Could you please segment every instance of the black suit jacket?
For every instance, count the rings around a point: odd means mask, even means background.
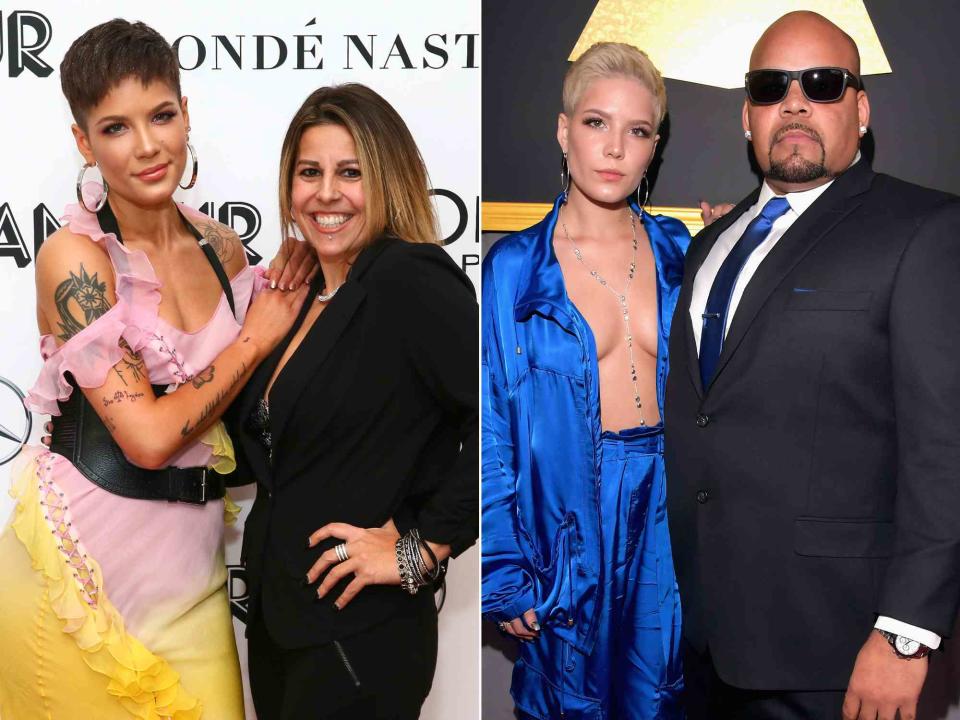
[[[759,189],[695,238],[687,257],[684,281],[672,328],[665,412],[669,515],[687,639],[701,650],[708,646],[720,677],[734,686],[758,689],[842,689],[879,613],[947,636],[957,612],[960,583],[960,436],[955,419],[960,390],[960,199],[877,174],[862,160],[838,178],[787,231],[751,278],[730,326],[715,378],[704,390],[689,312],[694,277],[720,233],[757,200]]]
[[[327,523],[337,521],[363,527],[378,527],[392,517],[402,532],[415,525],[424,539],[452,545],[454,556],[473,544],[478,534],[477,306],[472,284],[441,247],[382,238],[361,252],[343,285],[282,370],[270,391],[272,460],[250,428],[249,417],[322,282],[318,277],[290,334],[259,367],[233,408],[231,423],[241,475],[258,484],[257,498],[244,527],[243,556],[247,571],[251,618],[260,612],[273,639],[289,648],[320,644],[370,626],[412,603],[433,603],[432,593],[425,590],[412,597],[398,586],[368,586],[341,612],[332,605],[350,578],[342,582],[320,602],[314,602],[316,585],[303,587],[304,575],[320,554],[340,541],[333,539],[307,550],[307,536]]]

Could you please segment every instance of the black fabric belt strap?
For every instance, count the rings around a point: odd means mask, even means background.
[[[109,492],[126,497],[143,499],[177,501],[199,504],[222,498],[232,475],[223,475],[205,467],[183,468],[170,467],[156,470],[145,469],[130,463],[72,377],[68,375],[67,379],[73,388],[70,398],[60,404],[61,415],[52,417],[51,451],[66,457],[88,479]],[[181,213],[180,217],[192,235],[196,237],[204,253],[214,270],[226,296],[232,312],[236,316],[233,294],[227,275],[216,254],[199,232]],[[114,233],[122,245],[122,240],[115,216],[107,203],[97,214],[102,230]],[[153,385],[153,391],[156,396],[165,394],[165,387]]]

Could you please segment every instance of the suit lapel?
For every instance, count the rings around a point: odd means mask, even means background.
[[[349,279],[338,291],[334,299],[317,319],[279,374],[270,392],[271,431],[274,449],[279,446],[292,413],[302,398],[312,401],[317,398],[304,391],[314,378],[361,305],[366,294],[361,284]],[[329,402],[314,408],[316,423],[322,426],[330,407]]]
[[[364,301],[367,293],[363,283],[364,275],[375,259],[395,242],[402,242],[393,238],[383,237],[364,249],[357,258],[347,280],[327,307],[319,316],[278,376],[270,392],[271,431],[274,449],[278,448],[294,410],[301,401],[313,402],[313,432],[325,424],[336,407],[336,402],[316,403],[317,397],[306,391]],[[305,302],[305,306],[312,302],[323,283],[319,275]],[[334,393],[345,389],[333,387],[328,389]]]
[[[748,209],[755,203],[759,194],[759,188],[743,200],[726,215],[701,231],[692,242],[685,263],[683,281],[678,305],[682,312],[682,317],[687,355],[687,367],[692,382],[698,394],[702,399],[703,393],[698,354],[692,321],[689,313],[693,290],[694,281],[699,270],[720,235],[734,223]]]
[[[872,181],[873,173],[866,161],[860,161],[835,181],[793,224],[761,263],[747,285],[732,320],[725,340],[714,378],[715,383],[743,339],[750,326],[765,303],[793,268],[845,217],[855,210],[862,203],[856,196],[866,191]]]

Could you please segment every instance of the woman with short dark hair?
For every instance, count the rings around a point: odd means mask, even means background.
[[[219,417],[255,369],[287,332],[306,293],[272,292],[248,264],[237,234],[198,212],[176,204],[172,196],[187,168],[187,188],[197,179],[197,157],[190,143],[187,99],[181,95],[177,59],[169,43],[145,24],[114,20],[91,29],[72,44],[61,66],[62,86],[76,121],[71,130],[85,162],[77,183],[78,204],[67,207],[65,225],[46,240],[36,258],[38,321],[44,365],[26,401],[29,409],[54,416],[51,447],[23,452],[12,474],[15,513],[0,540],[0,715],[4,718],[143,718],[239,720],[244,716],[240,675],[225,585],[223,524],[238,511],[225,496],[226,475],[235,468],[232,444]],[[81,182],[93,164],[99,167],[103,184]]]

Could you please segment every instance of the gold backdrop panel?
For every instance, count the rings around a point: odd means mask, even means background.
[[[864,4],[861,0],[694,0],[600,0],[569,57],[572,62],[595,42],[614,41],[629,43],[645,51],[665,77],[723,88],[742,87],[751,49],[766,27],[785,13],[797,10],[812,10],[825,16],[854,38],[861,52],[861,74],[866,75],[888,73],[892,71]]]

